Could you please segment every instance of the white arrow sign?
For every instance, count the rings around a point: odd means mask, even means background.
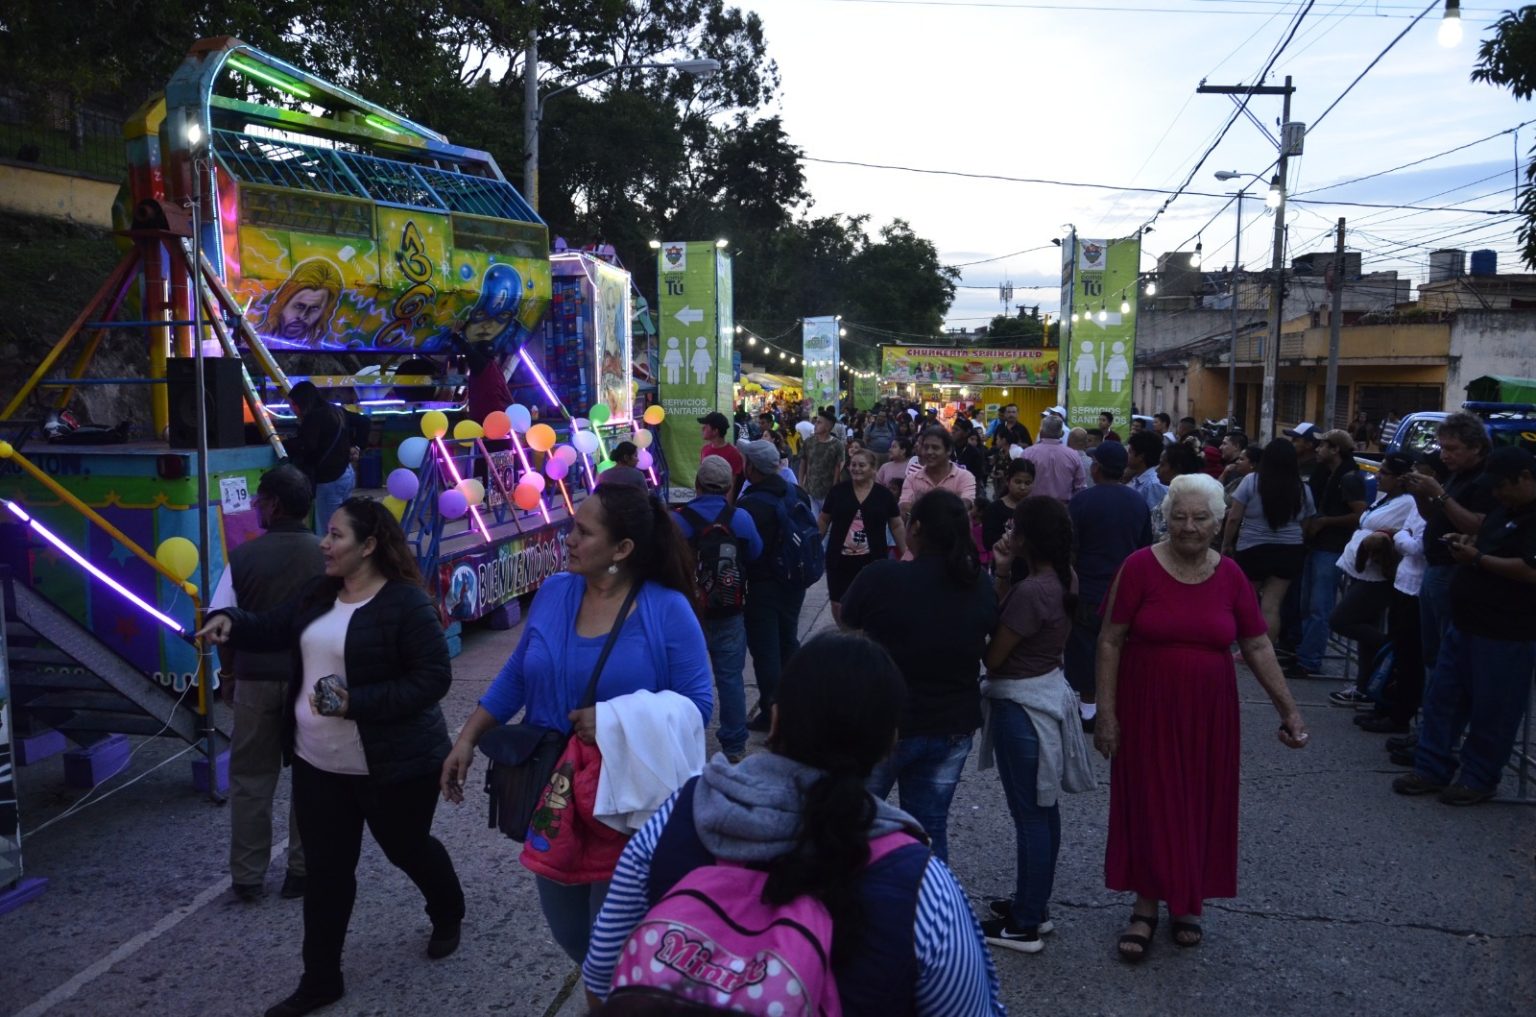
[[[704,314],[703,310],[699,309],[693,309],[686,305],[675,313],[675,318],[685,324],[695,324],[702,321]]]
[[[1123,324],[1122,315],[1118,312],[1105,312],[1105,318],[1101,322],[1095,315],[1090,313],[1089,320],[1091,321],[1103,330],[1107,330],[1109,325],[1119,326]]]

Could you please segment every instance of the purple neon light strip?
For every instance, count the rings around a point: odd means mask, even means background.
[[[519,349],[519,356],[521,360],[528,368],[543,391],[548,397],[552,404],[556,406],[566,418],[570,420],[570,414],[556,394],[542,372],[535,364],[527,352],[526,347]]]
[[[185,635],[186,629],[178,622],[154,608],[96,567],[60,538],[30,516],[16,502],[6,501],[7,508],[52,545],[124,598],[180,635]]]
[[[463,480],[445,446],[442,437],[433,439],[451,475],[455,481],[455,487],[459,486]],[[490,545],[491,539],[488,530],[479,512],[477,504],[469,504],[469,509],[472,519],[481,533],[485,543]]]

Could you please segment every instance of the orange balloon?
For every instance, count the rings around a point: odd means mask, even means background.
[[[666,414],[664,408],[659,405],[652,405],[646,409],[643,415],[644,422],[653,426],[660,425],[665,418]]]
[[[483,424],[484,436],[488,439],[496,440],[505,439],[510,432],[511,428],[510,418],[503,410],[495,410],[487,415]]]
[[[534,424],[526,433],[526,439],[530,448],[540,452],[548,452],[557,442],[557,434],[548,424]]]
[[[537,507],[540,502],[540,492],[530,484],[519,484],[515,489],[513,495],[513,501],[518,508],[525,510],[531,510]]]

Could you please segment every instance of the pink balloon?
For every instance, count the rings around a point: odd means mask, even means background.
[[[654,460],[650,450],[642,448],[638,451],[637,458],[638,468],[642,470],[648,470],[653,466]]]
[[[562,457],[553,454],[544,465],[544,473],[552,480],[562,480],[568,475],[569,465]]]

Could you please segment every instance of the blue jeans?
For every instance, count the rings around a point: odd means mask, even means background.
[[[1296,651],[1298,664],[1310,671],[1320,672],[1330,632],[1329,621],[1336,602],[1338,582],[1341,573],[1337,565],[1339,553],[1332,551],[1309,551],[1303,576],[1302,603],[1302,636]]]
[[[1038,737],[1028,713],[1021,705],[1005,700],[989,700],[996,762],[1009,809],[1014,822],[1016,839],[1016,882],[1012,905],[1012,924],[1015,929],[1033,928],[1045,920],[1053,886],[1060,843],[1060,813],[1057,804],[1045,809],[1038,805],[1036,788],[1040,749]]]
[[[718,738],[722,749],[728,756],[743,753],[747,742],[745,694],[743,672],[747,652],[746,631],[743,615],[736,614],[725,617],[704,619],[704,628],[718,695],[719,713]]]
[[[1536,641],[1497,640],[1463,633],[1453,623],[1448,625],[1440,641],[1440,654],[1423,701],[1421,726],[1415,756],[1415,772],[1439,783],[1449,783],[1458,771],[1453,749],[1456,738],[1465,730],[1466,736],[1461,749],[1459,783],[1477,790],[1495,790],[1511,752],[1528,703],[1532,674],[1536,664]]]
[[[535,876],[540,906],[553,937],[562,950],[578,965],[583,963],[588,948],[591,930],[608,892],[609,880],[591,884],[568,885],[555,882],[542,876]]]
[[[805,591],[780,582],[769,580],[749,580],[747,600],[744,612],[747,646],[750,651],[759,693],[759,709],[766,713],[775,700],[782,667],[799,648],[798,627]]]
[[[1427,566],[1422,579],[1419,601],[1423,661],[1426,672],[1424,698],[1427,702],[1439,658],[1441,641],[1450,621],[1450,605],[1449,592],[1451,579],[1457,566],[1453,565]]]
[[[900,807],[919,821],[930,838],[933,855],[947,863],[947,826],[948,812],[974,739],[971,734],[956,736],[916,736],[899,739],[892,754],[876,766],[866,782],[867,790],[882,800],[888,796],[893,786],[899,785]]]
[[[315,532],[322,537],[327,535],[330,518],[341,504],[351,496],[355,486],[355,476],[353,467],[349,464],[341,475],[333,481],[316,484],[314,495],[315,521]]]

